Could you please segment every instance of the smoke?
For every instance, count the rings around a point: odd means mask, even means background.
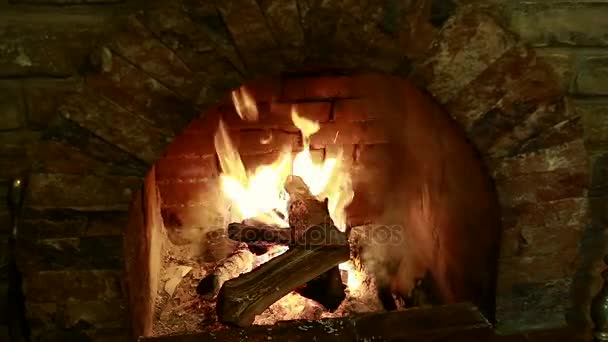
[[[376,163],[379,169],[368,171],[370,175],[367,180],[380,196],[375,200],[381,203],[381,211],[372,221],[376,227],[377,232],[372,240],[372,244],[365,253],[366,266],[376,279],[379,287],[385,286],[390,287],[391,291],[404,297],[408,297],[416,285],[417,280],[423,278],[427,270],[428,261],[436,250],[435,242],[432,236],[432,226],[427,220],[427,214],[432,216],[431,208],[424,195],[425,179],[414,179],[420,166],[413,164],[419,162],[408,158],[411,154],[406,145],[392,139],[385,147],[380,159]],[[381,179],[373,176],[378,174],[382,175]],[[425,236],[420,236],[423,231]]]
[[[226,238],[226,230],[230,220],[230,202],[221,193],[218,179],[209,180],[207,191],[199,194],[193,205],[180,207],[178,214],[172,214],[176,218],[169,218],[164,214],[164,222],[169,242],[179,250],[181,255],[186,258],[197,259],[208,261],[220,261],[233,251],[238,243]]]

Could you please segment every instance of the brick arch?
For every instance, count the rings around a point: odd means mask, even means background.
[[[324,2],[307,8],[295,7],[295,1],[271,7],[251,0],[225,1],[216,6],[190,2],[154,3],[130,18],[121,32],[97,50],[91,59],[93,71],[87,74],[83,91],[66,99],[51,127],[46,131],[35,156],[26,205],[25,222],[47,221],[49,215],[67,214],[87,222],[80,246],[116,245],[118,241],[104,242],[92,237],[91,230],[109,214],[118,226],[126,222],[129,203],[153,163],[161,157],[173,138],[194,118],[234,87],[258,76],[317,70],[374,71],[408,78],[430,93],[462,127],[483,158],[496,183],[503,211],[504,228],[500,267],[498,304],[500,313],[501,295],[509,299],[514,282],[528,280],[528,274],[512,274],[511,266],[523,262],[514,256],[529,254],[525,247],[540,237],[522,230],[538,220],[537,213],[548,210],[556,212],[556,226],[566,221],[558,217],[574,217],[581,226],[586,219],[585,195],[586,181],[585,154],[578,123],[556,85],[552,71],[495,20],[484,8],[464,5],[434,27],[429,6],[383,10],[381,5],[352,6],[347,2]],[[55,252],[44,248],[46,238],[31,227],[23,233],[38,237],[22,248],[25,252],[40,249],[34,257],[22,257],[26,280],[50,269],[116,269],[115,261],[104,257],[80,255],[89,252],[80,248],[65,247],[79,263],[63,259],[56,265],[49,265],[43,260]],[[506,307],[505,320],[513,319],[511,310]],[[579,237],[574,236],[573,244],[561,247],[571,250]],[[540,280],[554,275],[541,272]],[[117,293],[111,300],[119,302]]]

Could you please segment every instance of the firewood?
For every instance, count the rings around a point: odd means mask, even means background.
[[[247,248],[241,248],[236,251],[219,265],[208,275],[203,278],[197,287],[197,293],[204,298],[209,299],[215,298],[222,286],[226,281],[234,278],[243,273],[251,271],[255,261],[255,257]]]
[[[326,201],[319,201],[311,194],[301,177],[289,176],[284,187],[291,197],[288,204],[292,244],[289,251],[271,260],[252,271],[224,283],[219,293],[216,308],[220,321],[242,327],[249,326],[254,320],[256,315],[260,314],[276,301],[297,288],[315,279],[320,283],[311,286],[324,286],[335,281],[335,274],[339,275],[338,264],[349,259],[349,251],[346,236],[335,227],[329,215]],[[330,293],[334,298],[322,299],[329,308],[337,307],[343,298],[341,294],[335,295],[335,287]]]
[[[338,264],[348,260],[350,254],[346,236],[335,227],[330,217],[326,200],[320,201],[310,193],[309,189],[300,177],[290,175],[284,186],[290,197],[288,205],[290,230],[267,227],[263,228],[232,224],[229,228],[230,237],[242,241],[265,241],[290,243],[290,250],[250,272],[225,282],[219,293],[216,308],[218,316],[221,322],[245,327],[251,324],[257,315],[261,313],[277,300],[298,288],[308,296],[312,297],[330,310],[337,308],[345,296],[344,287],[341,283]]]
[[[286,180],[285,188],[290,196],[288,204],[288,211],[290,227],[292,230],[293,243],[302,243],[306,244],[310,241],[302,241],[303,234],[308,231],[310,237],[312,235],[310,229],[316,229],[320,226],[330,227],[325,233],[330,233],[330,238],[322,243],[330,244],[335,243],[342,244],[346,243],[345,236],[334,225],[329,212],[327,199],[320,201],[312,194],[307,186],[301,178],[296,176],[291,176]],[[317,278],[309,282],[296,292],[304,296],[317,302],[330,311],[334,311],[346,297],[345,290],[346,286],[342,283],[339,268],[336,266]]]
[[[337,238],[341,237],[345,238],[345,234],[336,234],[334,231],[340,232],[334,225],[329,213],[327,199],[320,201],[311,193],[307,186],[301,178],[297,176],[289,176],[285,183],[285,189],[289,195],[288,208],[289,224],[292,231],[292,238],[295,244],[307,243],[301,240],[305,232],[313,228],[324,227],[328,229],[326,237],[331,238]],[[345,239],[341,241],[332,241],[338,244],[343,244],[347,241]],[[308,236],[315,236],[309,234]]]
[[[327,199],[320,201],[312,195],[303,180],[297,176],[289,176],[285,183],[285,188],[289,195],[288,209],[290,229],[264,225],[248,219],[245,223],[231,223],[228,227],[228,235],[230,239],[246,243],[259,242],[266,242],[282,244],[300,244],[321,243],[342,245],[346,244],[346,235],[338,230],[334,225],[329,213]],[[311,229],[320,231],[316,234],[308,234],[314,240],[303,241],[303,233]],[[315,239],[322,235],[326,241]]]
[[[343,284],[340,271],[338,267],[334,267],[317,278],[316,278],[308,282],[302,287],[297,289],[295,292],[320,304],[331,312],[335,311],[346,297],[345,290],[347,286]]]
[[[334,267],[329,271],[322,275],[314,279],[295,291],[305,297],[317,302],[331,312],[335,310],[346,297],[345,290],[346,286],[342,283],[338,267]],[[262,252],[269,243],[286,244],[291,244],[292,242],[290,229],[282,228],[276,228],[265,226],[258,227],[239,223],[231,223],[228,229],[229,237],[234,240],[248,243],[249,249],[256,254],[263,254]]]
[[[249,326],[254,320],[256,315],[260,314],[276,301],[303,284],[312,280],[333,268],[340,263],[349,259],[349,253],[347,245],[339,246],[318,245],[309,247],[295,246],[283,254],[271,260],[252,271],[225,282],[219,293],[216,308],[219,320],[224,323],[232,324],[242,327]]]
[[[333,312],[341,303],[346,297],[345,290],[346,286],[342,283],[339,268],[335,267],[329,271],[314,279],[295,291],[299,294],[314,301],[325,307],[328,311]],[[265,226],[255,226],[238,223],[231,223],[228,228],[228,233],[230,238],[237,241],[248,243],[249,249],[256,254],[263,254],[263,251],[267,249],[267,244],[273,243],[282,244],[291,244],[292,242],[290,229]]]

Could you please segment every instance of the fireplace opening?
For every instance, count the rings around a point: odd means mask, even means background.
[[[333,318],[357,314],[460,302],[473,302],[491,319],[494,314],[495,282],[500,233],[498,206],[494,187],[477,154],[457,124],[426,94],[404,79],[374,74],[355,75],[285,75],[249,81],[225,96],[222,101],[202,114],[178,136],[147,176],[144,189],[133,201],[126,241],[130,306],[135,329],[148,336],[210,331],[254,324],[269,325],[285,320]]]

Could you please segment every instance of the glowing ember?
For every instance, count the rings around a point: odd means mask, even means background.
[[[357,292],[361,285],[364,279],[365,275],[361,272],[357,270],[351,261],[349,261],[339,265],[339,270],[346,271],[347,275],[347,279],[346,284],[349,290],[353,295]]]

